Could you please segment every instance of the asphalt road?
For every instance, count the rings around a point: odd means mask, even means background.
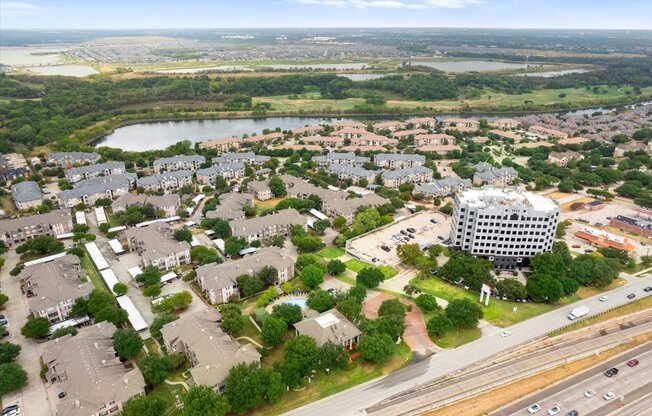
[[[533,404],[538,403],[541,407],[542,415],[555,405],[561,408],[561,415],[573,409],[578,411],[580,415],[595,414],[608,414],[609,408],[620,405],[622,396],[624,404],[634,401],[635,397],[630,397],[630,393],[639,389],[648,387],[652,381],[652,343],[648,343],[640,347],[628,352],[621,356],[610,360],[560,383],[536,393],[492,414],[494,416],[515,415],[530,416],[526,409]],[[603,372],[612,367],[618,368],[620,373],[610,378],[605,376]],[[628,366],[627,362],[634,357],[640,360],[640,364],[633,368]],[[610,401],[604,400],[603,395],[609,391],[613,392],[616,396]],[[585,398],[584,393],[591,389],[596,390],[596,395],[590,398]]]
[[[380,378],[360,385],[286,413],[286,415],[337,416],[366,414],[366,408],[387,398],[404,392],[420,384],[429,382],[454,371],[459,370],[475,362],[483,360],[503,351],[565,326],[570,322],[567,317],[571,310],[580,306],[588,306],[591,315],[606,311],[616,306],[631,302],[626,296],[630,293],[636,293],[636,299],[652,294],[643,292],[643,287],[652,286],[652,275],[640,278],[628,276],[629,283],[609,292],[607,302],[600,302],[596,296],[555,310],[512,326],[510,337],[502,338],[498,332],[484,336],[478,340],[455,349],[443,351],[424,360],[412,364],[400,370]]]

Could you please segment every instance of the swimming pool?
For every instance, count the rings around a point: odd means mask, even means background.
[[[281,303],[286,304],[294,305],[298,306],[302,308],[306,308],[307,307],[307,303],[306,299],[290,299],[292,300],[288,300]]]

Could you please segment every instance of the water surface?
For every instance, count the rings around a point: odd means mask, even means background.
[[[54,75],[78,77],[83,77],[100,73],[96,69],[90,66],[80,65],[49,65],[47,66],[24,67],[29,71],[39,75]]]
[[[410,63],[413,65],[423,66],[433,68],[445,72],[458,73],[475,71],[479,72],[512,69],[522,69],[542,66],[538,64],[532,64],[492,61],[485,61],[475,60],[473,61],[411,61]]]

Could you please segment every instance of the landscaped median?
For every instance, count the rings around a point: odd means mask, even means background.
[[[381,270],[386,279],[390,279],[398,274],[398,271],[394,268],[390,266],[381,265],[377,266],[373,265],[374,264],[365,263],[356,259],[352,259],[345,262],[346,267],[353,272],[358,273],[363,269],[367,267],[375,267]]]

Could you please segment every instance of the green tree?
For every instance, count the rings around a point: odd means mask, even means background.
[[[293,325],[303,319],[303,315],[300,306],[292,304],[287,303],[283,303],[274,306],[272,310],[272,316],[278,318],[282,320],[288,325]]]
[[[307,306],[319,312],[323,312],[327,310],[332,309],[335,305],[335,301],[333,297],[327,292],[320,289],[316,289],[309,293],[307,301]]]
[[[59,328],[52,332],[49,337],[50,340],[56,339],[64,336],[69,334],[75,336],[73,335],[77,335],[78,331],[75,327],[65,327],[63,328]]]
[[[527,281],[526,288],[528,295],[536,301],[544,301],[550,303],[555,303],[560,300],[564,293],[564,287],[560,281],[546,274],[532,274]]]
[[[7,295],[0,293],[0,309],[4,307],[4,306],[8,301],[9,299]]]
[[[155,318],[150,326],[150,333],[152,336],[160,341],[162,339],[161,328],[165,325],[171,322],[178,320],[180,316],[166,314]]]
[[[230,237],[225,242],[225,246],[224,250],[225,254],[230,256],[234,256],[238,255],[240,251],[246,247],[247,245],[246,241],[242,238]]]
[[[260,292],[265,286],[264,282],[257,276],[242,275],[238,277],[237,276],[236,280],[243,297],[248,297]]]
[[[477,327],[479,320],[483,318],[483,312],[480,306],[468,299],[455,299],[450,301],[446,308],[445,314],[452,322],[455,328],[472,328]]]
[[[16,248],[16,253],[21,254],[29,252],[34,252],[40,254],[51,254],[58,253],[64,251],[64,244],[53,237],[47,236],[40,236],[27,241]]]
[[[153,352],[147,353],[140,362],[140,369],[146,382],[150,387],[154,387],[162,383],[168,376],[170,369],[170,360],[167,356],[163,356]]]
[[[157,284],[155,285],[147,286],[143,291],[143,295],[147,297],[154,298],[158,297],[161,293],[161,289],[159,285]]]
[[[429,294],[423,293],[418,296],[415,300],[416,305],[424,312],[427,313],[433,312],[439,309],[439,305],[437,303],[435,296]]]
[[[397,255],[401,261],[405,264],[410,266],[415,265],[420,258],[423,257],[423,253],[419,245],[420,244],[401,244],[396,247],[396,251]]]
[[[454,328],[452,321],[447,317],[445,313],[437,313],[428,321],[427,326],[428,331],[431,336],[436,336],[441,337],[447,332]]]
[[[116,283],[113,288],[114,293],[116,293],[116,295],[123,295],[127,293],[128,289],[127,285],[126,285],[122,283]]]
[[[341,216],[337,216],[333,221],[333,225],[337,230],[341,229],[345,226],[347,222],[345,218]]]
[[[515,279],[504,279],[496,283],[495,288],[497,292],[501,295],[505,296],[510,299],[525,299],[527,296],[527,292],[525,286],[519,281]]]
[[[2,342],[0,345],[0,364],[4,364],[12,362],[19,355],[21,350],[21,346],[8,342]]]
[[[333,275],[333,276],[342,274],[346,269],[345,265],[342,261],[335,259],[332,260],[331,259],[327,265],[328,274]]]
[[[325,274],[325,270],[321,267],[316,265],[309,265],[302,269],[300,276],[301,281],[307,286],[311,288],[314,288],[323,283],[323,278]]]
[[[27,338],[44,338],[48,335],[49,329],[50,324],[47,318],[39,317],[34,318],[30,318],[22,328],[20,333]]]
[[[21,389],[27,385],[27,374],[23,368],[17,363],[14,362],[10,363],[0,364],[0,396]]]
[[[220,395],[217,393],[209,386],[198,385],[191,387],[184,399],[184,405],[183,416],[204,416],[208,415],[215,416],[224,416],[231,411],[231,406],[230,406],[226,396]]]
[[[305,335],[300,335],[285,343],[284,348],[284,360],[282,364],[278,366],[283,377],[284,382],[288,385],[294,387],[299,385],[301,378],[310,375],[313,369],[318,368],[318,363],[319,355],[315,340]]]
[[[283,394],[285,387],[282,382],[280,374],[268,369],[263,369],[256,363],[245,364],[241,363],[232,368],[229,372],[226,382],[225,394],[234,412],[241,413],[253,408],[260,406],[266,400],[272,403],[277,402]]]
[[[394,353],[396,349],[396,345],[390,336],[384,333],[374,333],[362,336],[358,345],[358,349],[363,359],[376,363],[382,363],[387,361]]]
[[[378,286],[384,280],[384,276],[381,270],[375,267],[365,267],[357,274],[356,279],[357,283],[359,283],[368,288],[374,288]]]
[[[220,312],[222,316],[222,327],[228,334],[233,335],[238,333],[243,330],[244,326],[244,318],[242,314],[241,310],[239,306],[234,304],[228,304],[220,306]]]
[[[180,241],[185,241],[189,243],[192,241],[193,236],[191,231],[187,229],[183,228],[176,230],[173,235],[176,240],[182,242]]]
[[[119,357],[123,360],[131,359],[137,356],[143,347],[143,341],[139,334],[134,329],[118,329],[113,335],[114,347]]]
[[[269,187],[272,193],[275,197],[280,197],[285,195],[286,193],[286,188],[284,183],[281,179],[281,178],[275,175],[270,178],[269,183]]]
[[[346,367],[349,362],[349,355],[342,345],[336,345],[329,341],[319,348],[319,360],[322,369],[341,369]]]
[[[357,321],[362,311],[362,303],[357,299],[351,296],[348,296],[341,300],[337,303],[337,307],[338,311],[344,315],[348,319],[353,322]]]
[[[123,408],[122,416],[159,416],[164,414],[169,405],[164,395],[158,392],[151,392],[146,396],[142,396],[128,401]]]
[[[296,236],[291,239],[292,243],[297,247],[299,253],[305,253],[314,252],[320,249],[325,245],[322,240],[317,237],[307,236]]]
[[[257,274],[257,278],[258,277],[267,285],[274,285],[278,279],[278,270],[271,266],[266,266],[261,268]]]
[[[261,336],[265,344],[269,346],[274,346],[279,345],[283,343],[283,339],[287,331],[287,325],[285,321],[279,318],[273,316],[269,316],[263,323],[261,332]]]
[[[155,266],[149,266],[144,269],[142,273],[136,276],[135,280],[140,283],[144,284],[145,286],[149,286],[156,285],[160,284],[161,274],[159,268]]]
[[[463,252],[458,252],[451,255],[446,264],[440,268],[440,275],[454,281],[463,278],[465,284],[472,290],[479,292],[483,282],[494,286],[494,280],[491,274],[494,265],[489,261],[469,255]]]

